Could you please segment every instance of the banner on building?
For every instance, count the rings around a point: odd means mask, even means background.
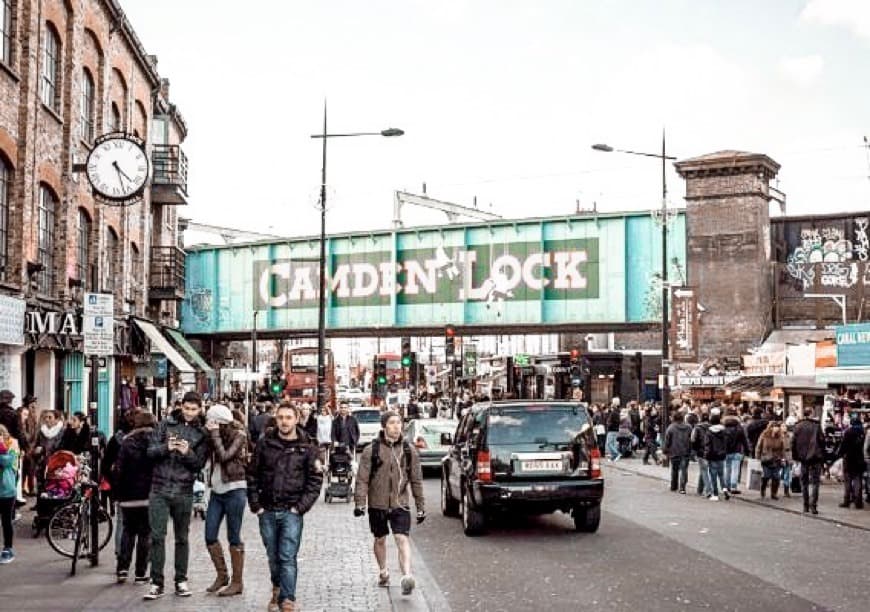
[[[772,351],[770,352],[760,352],[743,356],[743,370],[744,374],[758,375],[769,374],[784,374],[786,363],[786,351]]]
[[[24,338],[25,316],[26,305],[25,301],[14,297],[0,295],[0,344],[19,346],[24,345]]]
[[[836,367],[838,363],[837,346],[834,341],[829,341],[825,341],[817,342],[815,345],[815,368],[821,368]]]
[[[687,287],[674,288],[672,295],[670,336],[671,360],[678,362],[698,362],[698,316],[697,297],[694,289]]]
[[[870,323],[863,323],[835,327],[837,363],[839,367],[860,366],[870,366]]]

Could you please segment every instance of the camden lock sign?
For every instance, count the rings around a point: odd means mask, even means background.
[[[326,280],[333,306],[387,305],[395,293],[403,304],[419,303],[481,301],[491,303],[514,299],[521,300],[539,299],[543,292],[545,299],[598,298],[598,239],[551,242],[547,251],[540,250],[540,244],[513,243],[502,252],[491,253],[489,247],[447,250],[442,246],[432,250],[403,251],[401,261],[392,261],[388,251],[355,255],[333,256],[333,270]],[[256,285],[253,308],[257,310],[308,307],[316,305],[319,282],[319,262],[283,260],[253,262]]]

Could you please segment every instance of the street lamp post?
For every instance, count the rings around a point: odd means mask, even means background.
[[[669,288],[668,283],[667,232],[668,217],[666,171],[666,162],[677,158],[673,156],[668,156],[666,152],[666,138],[663,130],[661,153],[650,153],[627,150],[617,149],[605,144],[595,144],[591,147],[598,152],[615,152],[661,159],[662,167],[662,198],[661,203],[662,249],[661,255],[662,259],[662,326],[661,335],[662,369],[662,428],[667,427],[669,418],[669,350],[668,317]]]
[[[325,100],[324,108],[322,133],[310,135],[312,139],[322,139],[322,164],[320,198],[321,227],[320,236],[319,265],[318,323],[317,393],[317,414],[321,413],[324,405],[325,397],[325,362],[324,358],[326,327],[326,216],[327,190],[326,175],[327,163],[327,139],[342,137],[371,136],[396,137],[404,134],[403,130],[396,128],[388,128],[378,132],[327,133],[327,105]]]

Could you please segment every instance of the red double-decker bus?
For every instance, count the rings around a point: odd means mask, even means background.
[[[386,391],[391,385],[399,385],[402,381],[402,376],[401,355],[394,353],[380,353],[373,356],[372,371],[372,379],[371,386],[373,403],[385,397]],[[377,378],[378,375],[377,366],[378,361],[386,361],[386,378],[387,380],[385,385],[379,385]]]
[[[293,399],[316,403],[317,391],[317,347],[301,347],[290,349],[285,353],[284,368],[286,384],[283,396]],[[326,401],[331,411],[335,410],[336,391],[335,370],[333,355],[331,349],[324,349],[325,369],[325,385]]]

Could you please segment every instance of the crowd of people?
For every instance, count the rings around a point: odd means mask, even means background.
[[[663,424],[658,405],[633,402],[622,408],[617,397],[608,406],[592,405],[592,416],[600,450],[611,462],[643,448],[643,463],[662,463],[665,456],[670,466],[670,490],[683,494],[687,492],[689,463],[695,461],[698,465],[697,494],[714,501],[741,494],[740,482],[750,459],[756,460],[761,467],[759,496],[778,501],[780,494],[790,498],[795,480],[800,483],[804,512],[818,514],[819,487],[823,471],[841,473],[844,490],[842,508],[862,509],[870,499],[870,432],[870,419],[858,410],[847,412],[832,421],[824,432],[815,407],[805,407],[800,419],[793,415],[785,418],[771,407],[690,403],[675,404],[671,410],[669,423]],[[837,434],[839,442],[832,453],[826,435]]]
[[[203,591],[221,597],[236,596],[244,591],[245,544],[241,535],[246,507],[256,516],[268,563],[272,589],[268,607],[273,612],[295,610],[298,552],[302,539],[303,517],[318,500],[326,470],[325,455],[331,447],[343,446],[354,456],[359,442],[359,425],[344,402],[334,415],[326,405],[319,416],[312,414],[312,405],[288,401],[259,401],[249,418],[230,405],[204,403],[200,395],[189,391],[160,422],[151,412],[134,407],[121,412],[113,435],[108,440],[97,431],[104,503],[116,511],[115,572],[117,582],[149,585],[142,599],[152,601],[166,593],[165,568],[167,527],[172,522],[174,557],[172,584],[177,597],[188,597],[193,593],[188,580],[189,536],[196,481],[204,481],[210,491],[205,517],[204,540],[216,577]],[[418,524],[425,518],[421,468],[415,448],[403,439],[401,416],[385,409],[382,414],[380,435],[360,456],[353,514],[360,517],[368,513],[379,585],[390,585],[386,562],[386,536],[393,532],[402,571],[401,590],[409,595],[416,586],[410,568],[410,497],[414,498]],[[12,522],[21,494],[32,495],[41,490],[40,467],[52,453],[63,449],[78,455],[91,451],[92,428],[84,414],[76,413],[65,422],[54,410],[42,410],[37,423],[35,398],[28,398],[18,410],[12,410],[13,393],[0,390],[0,512],[4,540],[0,563],[13,561]],[[218,539],[222,524],[226,524],[227,546]]]

